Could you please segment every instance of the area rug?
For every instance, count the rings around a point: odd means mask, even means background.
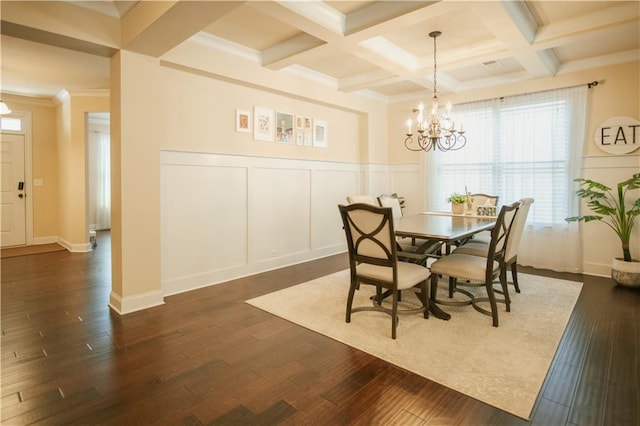
[[[511,312],[504,311],[504,305],[500,304],[500,324],[498,328],[492,326],[490,317],[481,314],[469,306],[442,306],[452,317],[450,321],[443,321],[431,316],[427,321],[421,314],[400,316],[396,340],[391,339],[391,324],[389,316],[378,312],[359,312],[352,314],[351,324],[345,322],[346,299],[349,285],[349,271],[346,270],[246,301],[254,306],[365,352],[526,420],[530,418],[531,412],[565,328],[582,287],[582,283],[524,274],[518,274],[521,294],[511,290],[512,300]],[[361,286],[355,297],[353,306],[371,306],[369,298],[375,292],[371,286]],[[420,303],[412,292],[403,292],[403,304],[407,306]],[[443,280],[438,298],[446,298],[446,284]]]
[[[47,253],[66,250],[64,247],[56,243],[51,243],[47,244],[42,244],[2,249],[0,251],[0,258],[6,258],[13,257],[36,254]]]

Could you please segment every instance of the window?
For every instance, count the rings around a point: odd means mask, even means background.
[[[524,197],[533,197],[535,201],[528,216],[528,222],[540,225],[565,225],[564,218],[570,216],[575,204],[572,179],[579,175],[584,129],[586,88],[580,87],[465,104],[456,108],[457,121],[463,124],[468,140],[466,146],[459,151],[427,153],[434,158],[431,162],[431,194],[428,198],[432,201],[431,210],[449,210],[446,199],[453,192],[463,193],[466,187],[470,193],[486,193],[500,196],[500,204],[509,203]],[[575,93],[583,93],[582,100],[575,98]]]
[[[0,127],[2,131],[15,131],[20,132],[22,129],[22,121],[20,118],[8,117],[2,117],[0,120]]]

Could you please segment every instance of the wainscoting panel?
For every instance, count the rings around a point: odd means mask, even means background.
[[[162,288],[164,296],[183,292],[245,276],[334,254],[347,250],[337,205],[346,203],[346,195],[362,192],[361,167],[357,164],[171,151],[161,151],[161,206]]]
[[[405,200],[403,214],[415,214],[423,211],[422,207],[422,197],[419,195],[425,186],[419,182],[420,176],[418,164],[404,164],[402,165],[394,165],[390,166],[390,180],[392,191],[396,193]]]
[[[348,195],[360,193],[361,189],[358,181],[359,172],[352,170],[340,169],[314,170],[312,177],[312,192],[315,196],[312,200],[312,221],[311,225],[312,249],[316,252],[326,251],[331,252],[340,247],[344,247],[345,237],[339,213],[338,206],[347,204],[346,198]]]
[[[623,255],[619,238],[606,224],[597,222],[581,223],[580,227],[583,244],[583,272],[590,275],[603,276],[610,276],[612,259]],[[640,169],[640,155],[610,155],[606,156],[584,157],[581,177],[594,180],[603,183],[611,188],[614,194],[618,183],[628,179]],[[636,259],[640,259],[640,226],[636,226],[632,234],[630,247],[632,256]],[[637,195],[638,191],[629,192],[627,201],[631,202]],[[584,215],[589,212],[585,202],[581,206],[581,211]]]
[[[369,194],[376,197],[384,193],[394,192],[389,190],[389,185],[388,170],[387,166],[373,165],[369,165]]]
[[[270,259],[304,253],[310,251],[310,171],[302,169],[268,168],[254,168],[250,172],[249,212],[249,234],[251,243],[249,249],[249,261],[253,263],[263,262]]]
[[[241,267],[247,265],[247,199],[247,167],[241,167],[163,164],[161,171],[161,186],[162,266],[163,292],[170,294],[180,292],[183,284],[190,286],[208,282],[212,272]]]

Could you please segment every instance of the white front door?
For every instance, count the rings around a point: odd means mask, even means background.
[[[3,133],[1,138],[0,161],[0,239],[1,247],[6,247],[26,244],[26,200],[25,163],[25,139],[23,135],[7,134]]]

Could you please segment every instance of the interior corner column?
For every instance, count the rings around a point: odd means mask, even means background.
[[[112,289],[109,306],[118,313],[123,314],[162,304],[160,234],[160,122],[158,105],[159,93],[159,66],[158,59],[126,51],[119,51],[111,59],[111,160],[112,226],[111,230],[112,250]]]

